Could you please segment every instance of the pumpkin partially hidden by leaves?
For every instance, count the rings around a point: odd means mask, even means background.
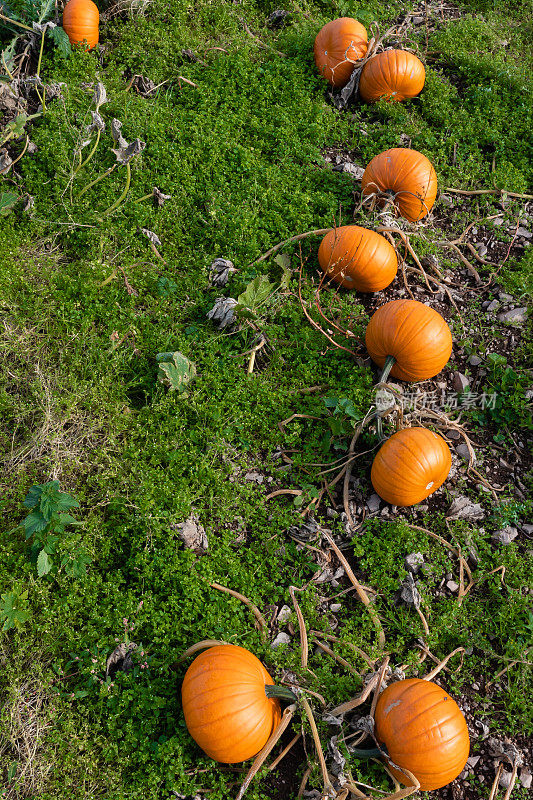
[[[437,177],[431,162],[422,154],[409,148],[392,148],[374,157],[365,170],[361,181],[363,196],[375,195],[379,205],[383,206],[390,201],[396,206],[403,217],[412,222],[418,221],[428,214],[433,206],[437,192]]]
[[[433,682],[414,678],[396,682],[388,686],[379,697],[375,712],[375,734],[378,742],[386,747],[391,762],[410,771],[419,780],[421,789],[429,791],[443,787],[455,779],[463,770],[469,754],[469,736],[466,721],[456,702],[440,687]],[[392,774],[404,784],[409,786],[410,780],[402,772],[389,764]]]
[[[321,269],[337,283],[348,289],[352,288],[362,292],[374,292],[382,290],[390,284],[396,275],[398,266],[397,258],[394,248],[384,237],[373,231],[354,225],[349,225],[333,229],[326,234],[319,247],[318,258]]]
[[[452,338],[450,330],[446,322],[438,312],[418,301],[412,300],[393,300],[378,308],[372,317],[367,327],[365,338],[367,350],[375,363],[383,367],[388,356],[392,356],[395,360],[390,374],[398,379],[408,381],[418,381],[428,379],[439,373],[448,361],[452,350]]]
[[[421,92],[425,82],[425,68],[421,61],[412,53],[402,50],[391,49],[381,52],[370,59],[362,69],[359,86],[359,93],[362,99],[369,103],[385,98],[394,101],[400,101],[417,96]]]
[[[334,87],[342,87],[347,84],[354,69],[354,62],[360,59],[366,54],[368,43],[368,34],[363,25],[353,18],[343,17],[328,22],[319,32],[314,43],[314,53],[315,63],[321,75]]]
[[[394,434],[381,446],[374,459],[371,471],[371,481],[376,492],[385,502],[399,507],[412,506],[422,501],[439,488],[447,478],[451,467],[451,455],[449,447],[442,437],[423,427],[414,427],[401,430]]]
[[[95,47],[99,40],[99,12],[97,7],[92,0],[69,0],[64,9],[63,16],[63,28],[67,34],[70,42],[73,45],[80,44],[86,41],[89,49]]]
[[[224,763],[235,763],[243,761],[256,755],[279,724],[281,717],[280,702],[274,697],[268,697],[266,687],[273,685],[273,680],[256,656],[241,647],[233,645],[217,645],[208,649],[195,658],[186,673],[182,687],[182,701],[186,724],[190,734],[205,753],[216,761]]]

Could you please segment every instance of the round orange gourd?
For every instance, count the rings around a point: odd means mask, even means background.
[[[95,47],[99,40],[99,12],[97,7],[92,0],[69,0],[64,8],[63,17],[63,28],[67,34],[70,42],[73,45],[80,44],[86,41],[90,50]]]
[[[409,148],[394,148],[383,152],[372,159],[366,168],[362,178],[362,187],[363,195],[377,194],[379,206],[383,206],[388,200],[392,200],[404,218],[412,222],[418,221],[428,214],[434,203],[437,192],[437,177],[431,162],[422,154]]]
[[[390,684],[379,697],[375,712],[375,734],[378,741],[386,747],[390,759],[394,764],[407,769],[419,780],[421,789],[429,791],[443,787],[455,779],[463,770],[469,754],[469,736],[466,721],[456,702],[440,687],[433,682],[419,679],[408,679]],[[389,765],[392,772],[402,784],[409,785],[410,781],[402,772]]]
[[[451,454],[448,446],[442,437],[423,427],[413,427],[400,430],[385,441],[374,458],[371,471],[372,485],[379,496],[389,504],[401,507],[414,505],[425,499],[442,485],[448,476],[451,466]]]
[[[342,87],[347,84],[354,68],[354,62],[366,55],[368,40],[368,34],[363,25],[353,18],[343,17],[331,21],[323,26],[316,37],[314,44],[314,57],[317,68],[322,76],[334,87]]]
[[[395,250],[385,238],[376,232],[354,225],[348,225],[333,229],[326,234],[319,247],[318,258],[322,270],[336,282],[346,288],[352,288],[362,292],[374,292],[382,290],[391,283],[397,272],[398,264]]]
[[[245,649],[235,645],[218,645],[209,648],[195,658],[185,675],[182,687],[182,701],[186,724],[190,734],[205,753],[216,761],[224,763],[237,763],[253,757],[259,752],[280,722],[281,714],[278,698],[267,696],[266,686],[272,686],[273,680],[256,656]],[[271,687],[281,695],[283,687]]]
[[[425,68],[421,61],[414,54],[404,50],[391,49],[381,52],[370,59],[362,69],[359,86],[359,93],[362,99],[370,103],[378,100],[383,97],[395,101],[400,101],[417,96],[421,91],[425,82]]]
[[[393,300],[378,308],[371,318],[366,331],[365,340],[367,349],[373,361],[383,368],[389,356],[395,361],[390,372],[392,376],[404,381],[420,381],[433,377],[441,371],[449,359],[452,349],[452,338],[450,330],[446,322],[438,312],[418,301],[412,300]]]

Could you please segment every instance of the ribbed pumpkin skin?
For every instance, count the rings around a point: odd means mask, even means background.
[[[398,379],[408,381],[420,381],[433,377],[441,371],[449,359],[452,349],[452,336],[447,323],[437,311],[415,300],[393,300],[378,308],[370,320],[365,335],[366,347],[373,361],[383,368],[387,356],[393,356],[396,360],[390,374]]]
[[[378,699],[375,714],[375,732],[377,740],[385,745],[392,761],[401,767],[408,769],[419,780],[421,789],[429,791],[443,787],[455,779],[463,770],[469,754],[469,735],[465,719],[455,701],[437,684],[419,679],[409,679],[390,684]],[[408,785],[409,781],[404,774],[391,767],[391,771],[403,784]]]
[[[394,434],[381,446],[374,459],[371,471],[372,485],[379,496],[388,503],[400,507],[412,506],[422,501],[439,488],[447,478],[451,467],[451,454],[448,446],[442,437],[423,427],[414,427],[401,430]]]
[[[391,283],[397,272],[398,264],[395,250],[385,238],[373,231],[354,225],[349,225],[334,229],[327,233],[319,247],[318,258],[321,268],[337,283],[348,289],[355,289],[361,292],[374,292],[382,290]]]
[[[281,720],[280,701],[265,696],[265,685],[273,685],[274,682],[259,660],[251,653],[242,647],[231,645],[218,645],[208,649],[195,658],[186,673],[182,686],[182,703],[187,727],[192,737],[206,754],[216,761],[223,763],[237,763],[255,756],[264,745]]]
[[[67,34],[72,45],[79,44],[86,40],[89,48],[92,49],[99,42],[99,12],[97,6],[90,0],[69,0],[65,7],[63,14],[63,28]]]
[[[391,193],[402,216],[412,222],[420,221],[431,210],[437,194],[437,177],[431,162],[422,154],[409,148],[392,148],[374,157],[365,170],[362,180],[363,196],[377,192]],[[384,199],[377,201],[383,206],[386,201]]]
[[[369,103],[374,102],[383,97],[395,101],[400,101],[417,96],[421,91],[425,82],[425,68],[421,61],[413,54],[407,51],[394,49],[382,52],[371,58],[364,66],[361,74],[359,86],[359,93],[362,99]]]
[[[346,85],[354,69],[354,64],[345,60],[348,58],[354,61],[363,57],[367,50],[368,35],[366,29],[357,20],[347,17],[342,17],[329,22],[319,31],[314,43],[314,53],[315,63],[321,75],[334,87],[342,87]]]

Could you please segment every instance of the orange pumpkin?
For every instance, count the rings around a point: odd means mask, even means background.
[[[342,17],[329,22],[319,31],[314,43],[314,56],[316,65],[321,75],[334,87],[342,87],[347,84],[354,69],[354,63],[365,55],[367,50],[368,36],[366,29],[357,20],[347,17]]]
[[[279,724],[281,717],[280,705],[276,696],[288,696],[283,687],[272,686],[273,680],[256,656],[241,647],[233,645],[218,645],[209,648],[195,658],[186,673],[182,687],[182,701],[186,724],[190,734],[205,753],[216,761],[224,763],[235,763],[243,761],[256,755]]]
[[[392,201],[398,208],[401,215],[411,222],[419,221],[432,209],[437,193],[437,177],[431,162],[422,154],[409,148],[392,148],[374,157],[365,170],[362,180],[363,196],[376,194],[379,205],[383,206],[388,201]]]
[[[63,17],[63,28],[67,34],[70,42],[73,45],[80,44],[86,41],[89,49],[95,47],[99,40],[99,12],[97,7],[92,0],[69,0],[64,8]]]
[[[374,292],[382,290],[390,284],[396,275],[398,264],[395,250],[385,238],[376,232],[354,225],[348,225],[330,230],[321,242],[318,253],[319,264],[325,273],[331,276],[334,281],[346,288],[352,288],[362,292]]]
[[[375,712],[375,734],[378,741],[385,746],[391,762],[410,771],[419,781],[421,790],[429,791],[443,787],[455,779],[463,770],[469,754],[469,736],[466,721],[456,702],[440,687],[433,682],[415,678],[396,682],[388,686],[379,697]],[[404,785],[409,785],[409,778],[390,764],[391,771]]]
[[[389,504],[402,507],[415,505],[425,499],[442,485],[448,476],[451,466],[451,454],[448,446],[442,437],[423,427],[414,427],[401,430],[394,434],[381,446],[374,459],[371,471],[372,485],[379,496]]]
[[[438,312],[418,301],[412,300],[393,300],[378,308],[370,320],[365,335],[366,347],[373,361],[383,368],[389,356],[395,361],[389,374],[398,379],[408,381],[420,381],[433,377],[441,371],[449,359],[452,349],[452,338],[450,330],[446,322]]]
[[[400,101],[417,96],[421,91],[425,82],[425,68],[421,61],[412,53],[402,50],[391,49],[381,52],[370,59],[362,69],[359,86],[359,93],[362,99],[369,103],[374,102],[384,97],[394,101]]]

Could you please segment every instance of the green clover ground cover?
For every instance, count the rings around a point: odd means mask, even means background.
[[[502,188],[521,193],[533,185],[530,65],[524,57],[529,28],[505,4],[463,4],[463,15],[429,36],[427,84],[420,98],[401,106],[352,107],[341,114],[327,103],[310,54],[318,27],[335,16],[352,15],[368,26],[376,18],[383,28],[409,11],[406,3],[290,2],[291,23],[278,34],[266,29],[265,20],[276,4],[168,0],[151,5],[144,16],[114,18],[102,28],[103,58],[76,50],[67,61],[47,43],[41,72],[45,80],[64,82],[63,93],[28,130],[38,150],[18,163],[20,178],[8,187],[36,198],[31,216],[16,208],[0,226],[2,345],[0,448],[6,455],[1,508],[6,523],[1,537],[0,674],[0,798],[164,800],[201,791],[214,800],[234,795],[240,774],[220,769],[200,752],[185,730],[179,697],[185,666],[173,667],[179,653],[200,638],[224,639],[250,648],[273,669],[300,669],[298,647],[273,651],[256,630],[246,606],[208,586],[213,580],[242,592],[260,607],[290,602],[288,587],[306,585],[318,567],[309,553],[282,532],[300,519],[289,497],[266,502],[264,488],[242,478],[257,468],[275,487],[300,487],[312,498],[320,467],[299,473],[298,464],[329,462],[345,451],[352,415],[362,416],[369,402],[372,372],[332,346],[306,322],[297,297],[298,247],[289,248],[291,277],[257,313],[270,346],[252,378],[245,373],[254,330],[226,336],[205,318],[217,295],[238,296],[255,277],[265,275],[278,287],[288,269],[273,260],[247,267],[263,251],[291,235],[352,218],[354,185],[349,175],[324,169],[323,148],[336,145],[352,152],[361,165],[405,135],[434,162],[441,186]],[[442,574],[456,566],[437,542],[401,521],[371,520],[354,541],[350,556],[367,583],[379,591],[378,606],[396,663],[414,663],[413,642],[424,632],[417,615],[391,602],[405,574],[404,555],[419,549],[433,565],[424,583],[430,649],[441,657],[460,644],[471,649],[461,670],[445,678],[450,692],[465,692],[479,675],[491,676],[522,655],[532,637],[527,587],[532,553],[514,544],[494,552],[489,533],[529,513],[507,485],[500,508],[489,509],[481,535],[475,523],[451,522],[455,543],[478,549],[480,586],[462,603],[433,593]],[[22,504],[32,486],[54,480],[77,501],[75,534],[52,544],[76,563],[85,556],[86,570],[43,571],[29,552],[20,523],[29,511]],[[147,146],[132,162],[128,200],[106,215],[124,189],[127,169],[119,164],[102,181],[90,184],[116,164],[108,124],[93,158],[73,177],[75,147],[90,120],[91,94],[85,83],[104,82],[109,100],[99,110],[106,123],[119,118],[128,143],[138,136]],[[499,732],[531,734],[530,668],[523,662],[508,672],[491,697],[476,696],[480,714]],[[525,425],[526,370],[513,377],[495,364],[489,386],[507,388],[498,416],[472,414],[471,425]],[[361,685],[320,652],[311,656],[309,686],[335,704],[355,695]],[[185,393],[171,392],[157,381],[157,353],[181,352],[196,365],[197,375]],[[344,602],[337,635],[377,654],[373,625],[358,603]],[[23,696],[31,697],[42,732],[30,772],[25,774],[19,744],[30,723],[16,723],[12,711]],[[209,554],[200,558],[184,548],[174,528],[195,509],[209,536]],[[133,671],[105,680],[105,660],[125,635],[138,644]],[[499,277],[505,288],[522,295],[531,284],[531,256],[508,259]],[[323,591],[312,585],[299,597],[308,627],[330,630],[320,606]],[[239,269],[225,290],[208,289],[208,267],[215,257],[231,258]],[[161,87],[147,98],[125,87],[135,73],[149,77]],[[361,336],[369,315],[346,294],[340,306],[355,316],[354,332]],[[354,774],[379,786],[383,773],[353,760]],[[459,234],[472,217],[472,205],[458,203],[453,232]],[[271,800],[273,784],[264,779],[249,790],[250,800]],[[289,478],[275,452],[294,447],[295,471]],[[341,398],[351,413],[334,419],[323,398]],[[420,523],[445,537],[451,534],[438,513]],[[155,186],[172,197],[158,210],[145,198]],[[302,244],[308,274],[316,267],[314,239]],[[242,18],[266,45],[286,53],[285,58],[257,45],[242,27]],[[318,419],[296,419],[282,435],[277,423],[297,413]],[[141,231],[144,227],[159,236],[158,257]],[[370,492],[367,465],[357,473]],[[505,565],[505,585],[491,569]],[[188,48],[200,56],[196,63],[181,55]],[[418,255],[433,253],[432,242],[424,242]],[[414,34],[424,51],[424,28]],[[327,520],[340,535],[340,522]]]

